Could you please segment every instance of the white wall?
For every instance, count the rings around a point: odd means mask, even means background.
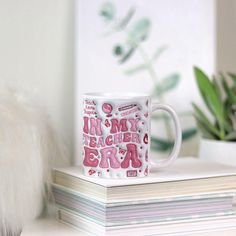
[[[217,55],[216,59],[217,63],[217,71],[227,71],[236,72],[236,16],[236,1],[234,0],[217,0]]]
[[[59,130],[68,142],[71,153],[73,149],[74,113],[74,57],[74,4],[73,0],[0,0],[0,82],[9,84],[13,87],[17,87],[24,90],[25,89],[37,97],[47,108]]]

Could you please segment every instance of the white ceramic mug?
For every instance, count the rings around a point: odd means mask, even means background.
[[[181,145],[182,134],[179,120],[177,114],[170,106],[157,103],[151,104],[151,98],[149,95],[137,94],[91,93],[84,94],[83,121],[83,170],[85,175],[96,177],[111,178],[139,177],[148,176],[151,164],[150,157],[150,119],[151,113],[157,110],[163,110],[169,113],[173,119],[175,128],[175,144],[169,158],[156,162],[152,160],[152,164],[160,168],[168,166],[177,158]]]

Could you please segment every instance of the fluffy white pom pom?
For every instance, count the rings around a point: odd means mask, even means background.
[[[40,215],[44,206],[44,200],[47,195],[45,190],[51,181],[51,168],[56,160],[63,160],[65,156],[65,150],[63,145],[56,134],[46,113],[41,107],[33,104],[24,97],[10,90],[1,90],[0,93],[0,235],[8,235],[7,231],[12,234],[20,232],[24,224]]]

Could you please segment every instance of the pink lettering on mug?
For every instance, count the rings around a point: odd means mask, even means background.
[[[96,137],[90,137],[90,139],[89,146],[92,147],[96,147],[96,139],[97,141]]]
[[[98,139],[97,146],[98,148],[103,147],[105,147],[104,138],[103,137],[99,137]]]
[[[109,168],[109,164],[108,161],[109,159],[110,163],[111,168],[118,168],[120,167],[120,163],[117,159],[116,155],[117,151],[117,149],[113,147],[107,147],[109,148],[105,148],[100,150],[101,154],[101,160],[99,166],[102,168]]]
[[[88,119],[90,118],[86,117],[83,117],[84,122],[83,133],[84,131],[87,135],[88,133]]]
[[[101,124],[102,119],[101,121],[101,119],[91,118],[90,119],[90,133],[91,135],[95,135],[95,134],[99,136],[100,136],[102,135]]]
[[[85,134],[83,134],[83,139],[84,145],[88,146],[89,140],[89,136]]]
[[[98,151],[96,149],[92,149],[87,147],[84,147],[85,154],[83,155],[85,156],[84,159],[83,163],[85,166],[96,167],[97,167],[99,161],[98,160],[95,156],[98,156]]]
[[[125,132],[128,131],[127,124],[127,119],[122,119],[120,120],[116,119],[112,119],[111,121],[112,125],[111,128],[110,133]]]
[[[114,144],[122,143],[122,133],[117,133],[119,134],[114,134]]]
[[[111,135],[110,135],[106,137],[105,142],[107,146],[111,146],[113,144],[113,140]]]
[[[130,161],[132,166],[132,167],[137,168],[142,166],[142,162],[139,159],[137,150],[137,146],[134,144],[128,144],[126,145],[127,149],[127,150],[125,158],[122,162],[121,165],[122,168],[128,168],[130,165]]]
[[[140,134],[134,133],[132,135],[132,142],[137,143],[141,143],[139,135]]]
[[[131,126],[131,127],[130,131],[135,132],[137,132],[137,128],[138,130],[137,125],[139,121],[139,119],[129,119],[128,121],[130,122]]]
[[[92,135],[96,135],[101,136],[102,134],[101,124],[102,120],[97,118],[95,118],[83,117],[84,121],[84,125],[83,130],[84,133]]]
[[[131,133],[124,133],[123,136],[123,142],[130,142],[131,140]]]

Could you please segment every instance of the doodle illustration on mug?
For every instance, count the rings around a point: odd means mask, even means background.
[[[148,135],[149,119],[148,100],[140,100],[139,102],[131,101],[123,101],[115,102],[97,99],[97,100],[85,98],[84,103],[83,132],[83,160],[84,174],[89,176],[118,178],[125,177],[136,177],[148,175],[148,157],[149,139]]]

